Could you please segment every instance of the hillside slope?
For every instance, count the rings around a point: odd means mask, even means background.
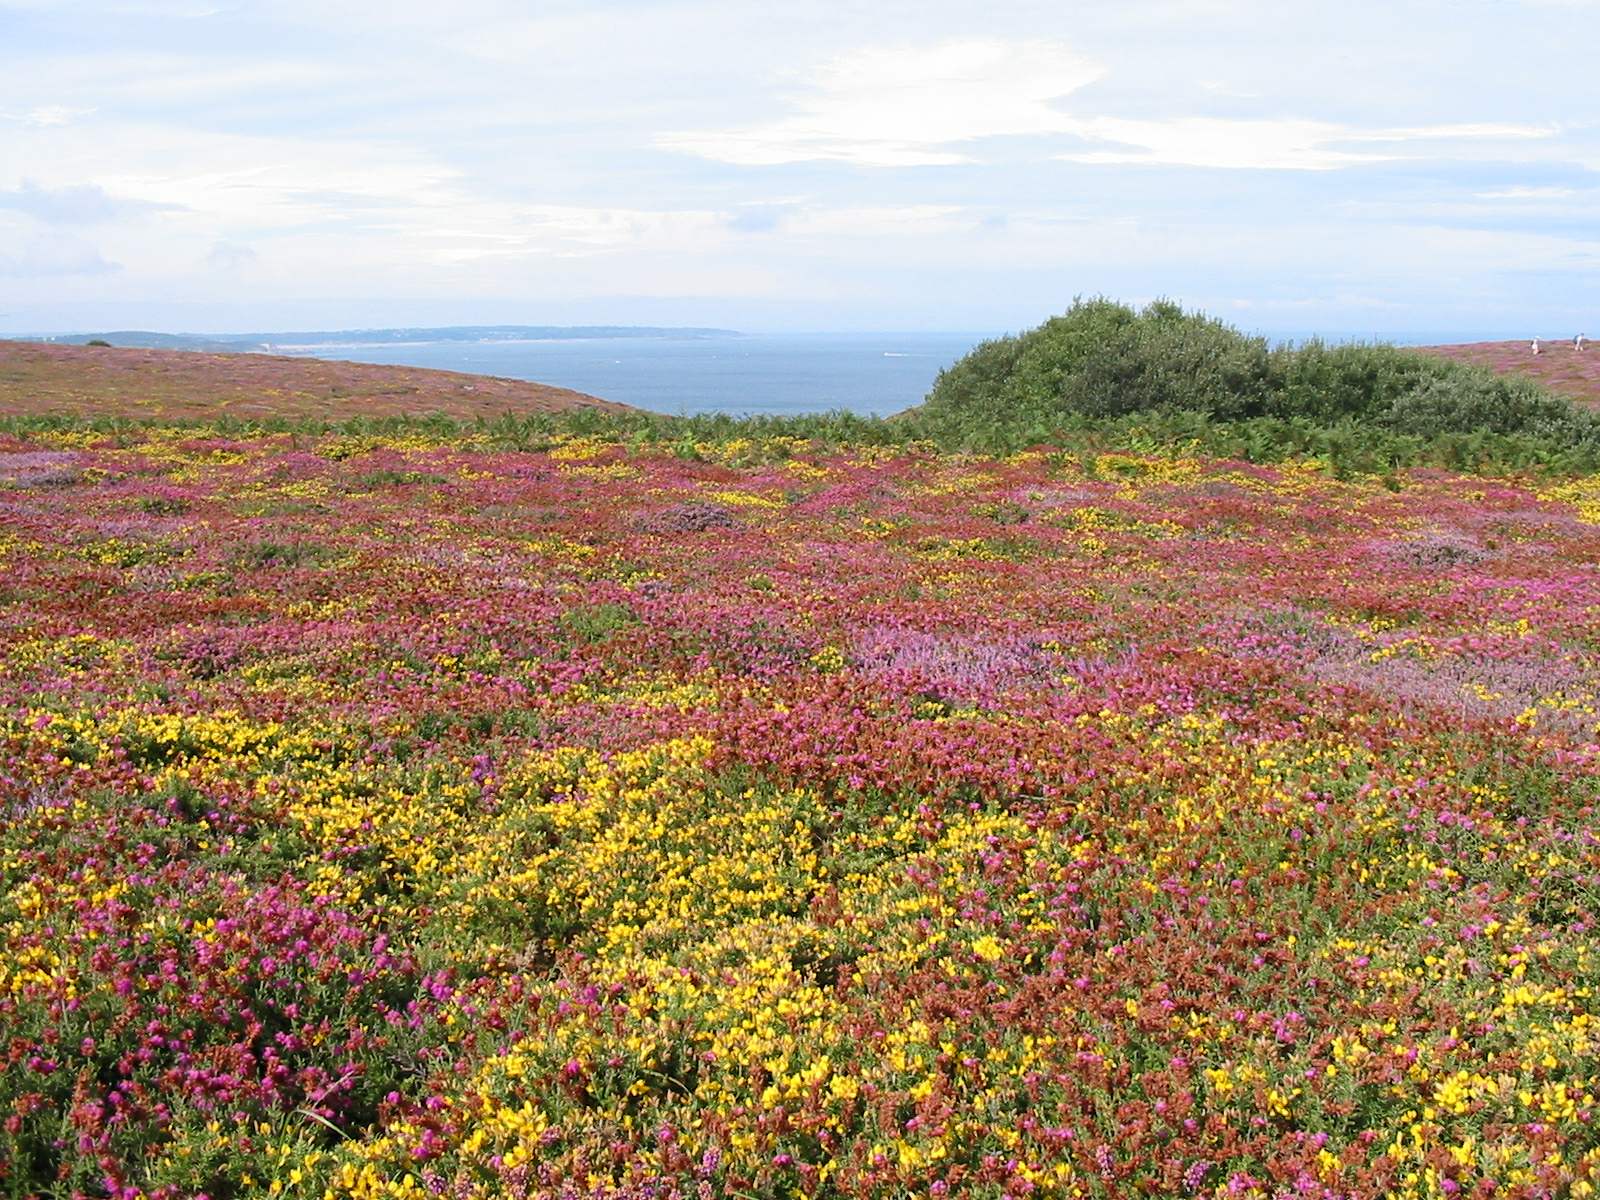
[[[1518,340],[1418,347],[1419,352],[1487,368],[1504,375],[1520,376],[1534,380],[1554,392],[1590,407],[1600,407],[1600,350],[1592,346],[1580,353],[1574,350],[1570,341],[1542,342],[1539,356],[1532,355],[1529,341]]]
[[[429,369],[250,354],[223,354],[0,341],[0,417],[52,413],[139,419],[208,419],[217,417],[345,420],[356,417],[440,414],[458,419],[585,409],[624,413],[630,407],[572,390],[531,382]]]

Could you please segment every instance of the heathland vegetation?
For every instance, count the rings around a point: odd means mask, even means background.
[[[518,451],[486,432],[412,424],[389,433],[233,431],[194,425],[0,433],[0,1196],[659,1199],[891,1197],[1581,1197],[1600,1171],[1600,999],[1596,999],[1600,496],[1591,481],[1487,480],[1431,470],[1342,481],[1313,461],[1264,466],[1192,455],[1038,451],[1003,457],[743,440],[651,447],[557,433]]]
[[[177,352],[163,349],[0,341],[0,422],[27,424],[41,420],[106,428],[119,424],[224,421],[277,427],[425,413],[463,423],[515,413],[523,416],[562,411],[623,411],[626,407],[578,392],[539,383],[438,370],[249,353]]]
[[[1581,341],[1563,337],[1540,341],[1540,353],[1534,355],[1529,339],[1448,344],[1418,347],[1418,352],[1489,369],[1497,374],[1527,378],[1558,394],[1588,406],[1600,406],[1600,355],[1586,338]]]
[[[1203,1197],[1207,1200],[1582,1200],[1600,1183],[1600,484],[1580,473],[1588,419],[1538,393],[1376,348],[1273,351],[1199,317],[1092,303],[951,368],[923,408],[892,421],[677,419],[588,408],[476,418],[405,415],[433,395],[466,402],[464,376],[368,388],[348,421],[324,384],[228,384],[246,414],[197,375],[122,416],[44,415],[18,399],[0,426],[0,1197],[135,1200],[602,1200]],[[119,395],[103,376],[77,388],[59,359],[58,394]],[[1404,467],[1458,453],[1481,474]],[[110,367],[128,350],[73,351]]]

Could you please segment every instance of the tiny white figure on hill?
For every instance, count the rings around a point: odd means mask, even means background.
[[[1540,340],[1535,336],[1531,344],[1531,353],[1536,356],[1541,354]]]
[[[1587,342],[1587,338],[1584,334],[1580,333],[1574,337],[1574,350],[1579,352],[1583,351]]]

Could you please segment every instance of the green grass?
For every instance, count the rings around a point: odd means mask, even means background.
[[[1491,475],[1528,472],[1558,476],[1600,471],[1600,440],[1555,438],[1537,433],[1501,433],[1486,429],[1421,436],[1348,417],[1329,422],[1273,415],[1222,421],[1199,411],[1161,410],[1104,418],[1067,414],[1047,428],[1019,430],[1009,425],[968,422],[952,428],[915,411],[884,420],[840,412],[786,418],[567,413],[460,422],[438,417],[393,417],[347,421],[177,422],[225,436],[247,437],[267,432],[302,437],[417,434],[447,439],[481,437],[494,449],[542,450],[561,437],[584,436],[640,447],[671,446],[686,457],[696,457],[700,446],[724,446],[737,440],[757,443],[757,453],[781,457],[785,448],[762,444],[798,438],[820,451],[841,447],[933,447],[946,452],[1005,454],[1043,444],[1074,455],[1122,451],[1152,454],[1194,454],[1264,463],[1306,458],[1323,461],[1342,474],[1381,474],[1405,467],[1430,466]],[[67,431],[92,432],[136,442],[151,428],[172,426],[175,422],[77,419],[54,417],[0,417],[0,434],[24,438]]]

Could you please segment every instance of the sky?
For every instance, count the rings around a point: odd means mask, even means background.
[[[483,323],[715,325],[747,330],[1018,330],[1087,295],[1175,299],[1255,331],[1383,334],[1428,331],[1600,334],[1600,0],[1318,0],[1174,0],[765,4],[719,0],[450,0],[0,0],[0,333],[136,328],[209,332]]]

